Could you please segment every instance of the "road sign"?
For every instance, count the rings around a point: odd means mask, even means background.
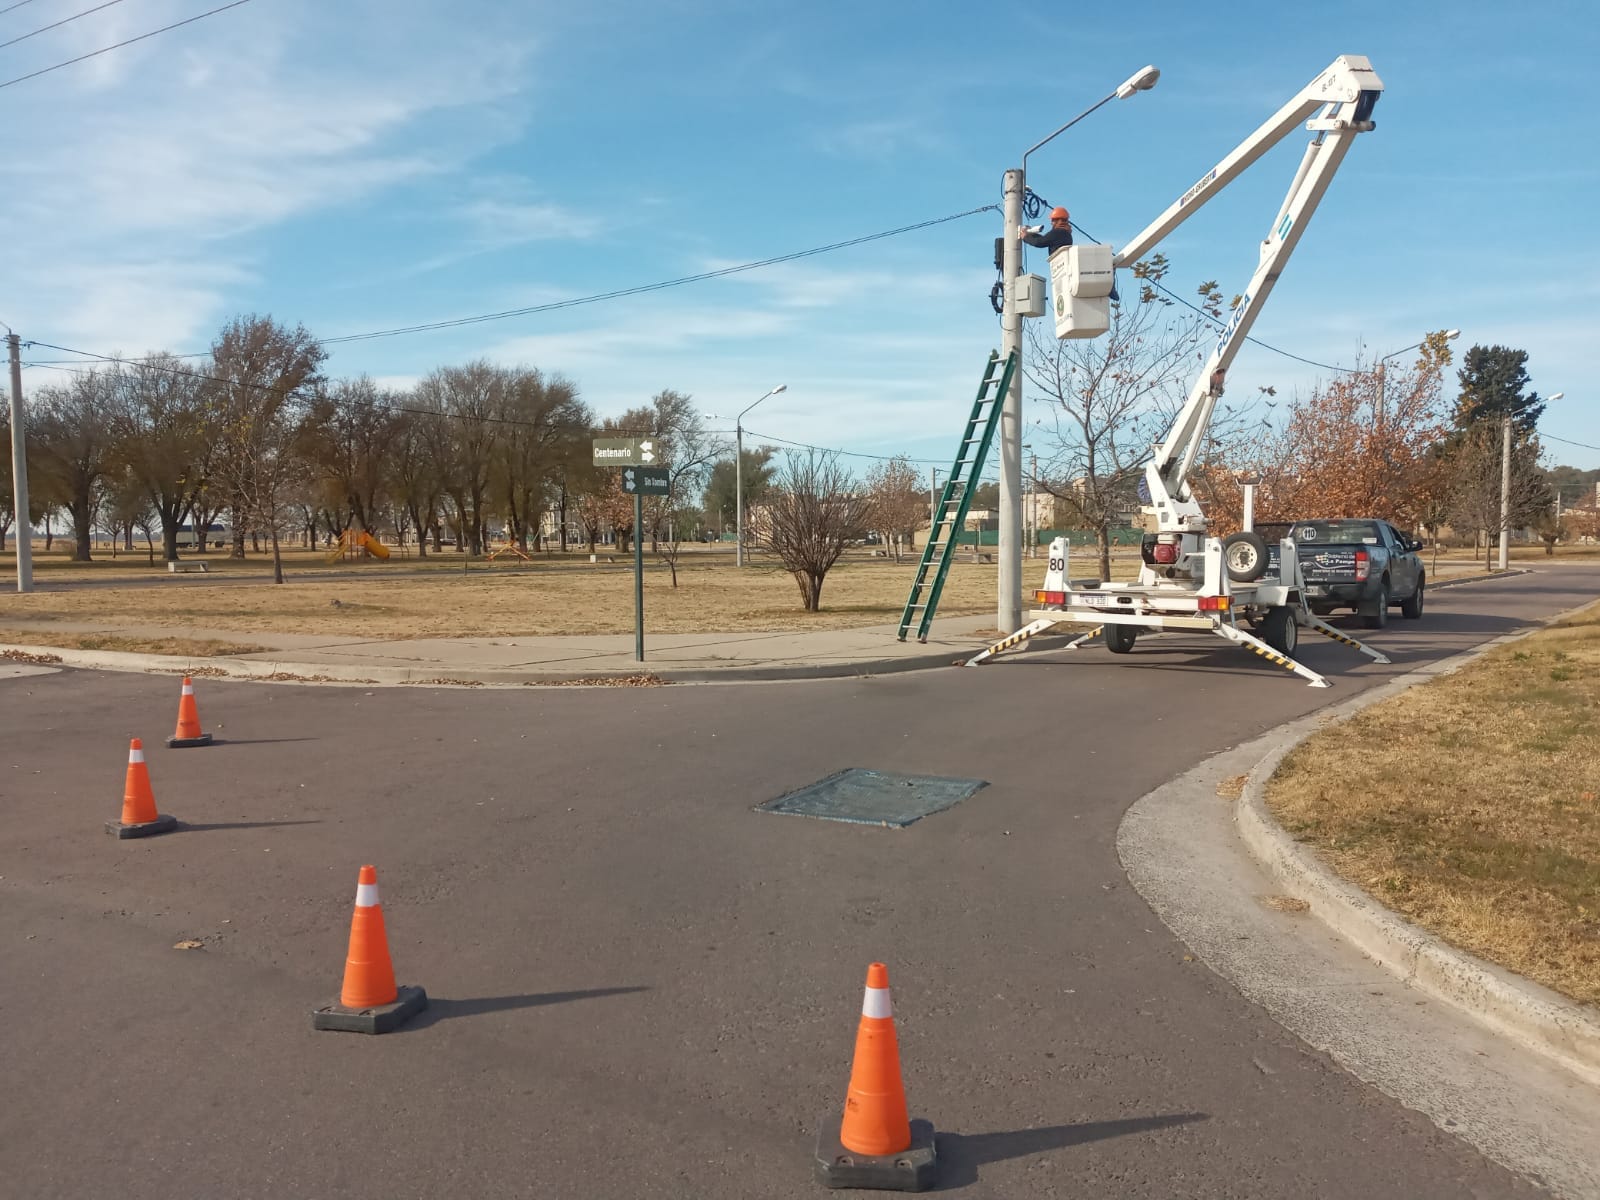
[[[654,440],[647,438],[595,438],[592,443],[593,465],[626,467],[655,464],[658,460]]]
[[[664,496],[670,494],[670,473],[667,468],[641,467],[625,467],[622,472],[622,489],[624,493],[631,494]]]

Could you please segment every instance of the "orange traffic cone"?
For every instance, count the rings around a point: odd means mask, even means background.
[[[150,782],[141,739],[131,739],[121,817],[120,821],[106,821],[106,831],[121,839],[135,838],[168,832],[176,827],[176,817],[158,813]]]
[[[183,680],[176,730],[174,734],[168,741],[169,748],[184,748],[210,745],[213,739],[210,734],[202,733],[191,678],[186,676]]]
[[[819,1134],[816,1156],[816,1179],[830,1188],[862,1188],[921,1192],[935,1183],[937,1169],[934,1128],[927,1120],[908,1120],[886,965],[874,962],[869,966],[850,1082],[842,1118],[825,1119]]]
[[[376,1033],[388,1032],[427,1007],[426,993],[419,987],[397,987],[388,948],[375,867],[367,865],[360,868],[342,991],[338,1003],[314,1010],[314,1029]]]

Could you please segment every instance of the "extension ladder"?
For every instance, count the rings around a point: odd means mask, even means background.
[[[917,624],[917,641],[926,642],[953,555],[957,535],[965,521],[1017,363],[1015,351],[1002,361],[997,351],[990,354],[965,431],[948,478],[932,516],[928,539],[899,625],[898,640],[904,641],[914,620]]]

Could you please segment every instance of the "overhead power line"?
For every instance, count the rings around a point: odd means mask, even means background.
[[[753,270],[891,237],[960,219],[987,211],[998,211],[998,206],[993,204],[884,231],[770,258],[663,281],[509,310],[322,339],[322,345],[332,345],[470,325],[554,311],[666,289]]]
[[[1,49],[20,43],[40,34],[55,29],[89,15],[122,2],[122,0],[107,0],[95,7],[76,14],[4,42],[0,42]]]
[[[231,2],[174,23],[30,73],[0,83],[0,89],[14,85],[158,35],[195,22],[250,2],[250,0],[231,0]]]
[[[33,2],[33,0],[19,0],[5,8],[0,8],[0,16]]]

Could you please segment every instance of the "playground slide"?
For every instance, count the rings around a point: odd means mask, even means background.
[[[370,554],[374,557],[383,560],[390,559],[390,549],[366,532],[362,532],[359,541],[360,545]]]

